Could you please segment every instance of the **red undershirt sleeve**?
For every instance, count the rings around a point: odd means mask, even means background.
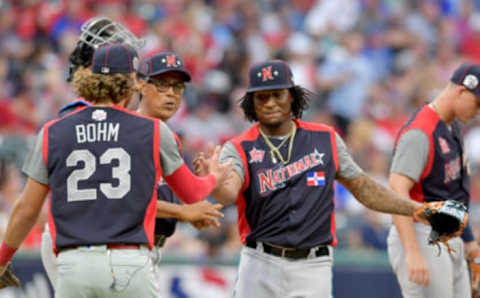
[[[212,174],[202,177],[194,175],[186,165],[182,164],[181,166],[170,175],[164,178],[167,183],[174,192],[180,199],[183,203],[191,204],[202,200],[206,198],[212,192],[215,187],[216,183],[215,178]]]

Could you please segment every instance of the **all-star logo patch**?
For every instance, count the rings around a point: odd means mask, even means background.
[[[92,119],[98,121],[102,121],[106,119],[107,118],[107,114],[105,110],[99,109],[98,109],[92,112]]]
[[[254,147],[253,148],[253,149],[249,151],[250,158],[249,163],[259,163],[263,162],[264,157],[265,153],[265,151],[263,150],[259,150]]]

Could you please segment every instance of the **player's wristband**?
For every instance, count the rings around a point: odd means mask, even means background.
[[[6,266],[12,258],[18,248],[15,248],[8,245],[4,242],[3,241],[0,247],[0,266]]]

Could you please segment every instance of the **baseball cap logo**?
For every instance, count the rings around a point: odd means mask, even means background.
[[[272,70],[272,66],[269,66],[262,68],[262,81],[273,80]]]
[[[167,67],[176,67],[177,65],[176,56],[174,55],[167,55],[166,58]]]
[[[464,79],[462,83],[464,86],[471,90],[475,89],[478,86],[479,82],[478,78],[474,75],[472,74],[468,74]]]

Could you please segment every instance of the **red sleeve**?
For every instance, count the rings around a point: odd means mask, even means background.
[[[183,203],[191,204],[202,200],[206,198],[214,189],[216,184],[215,177],[211,174],[204,177],[199,177],[193,174],[188,167],[183,163],[181,167],[180,167],[170,175],[164,178],[167,183],[174,192],[180,199]]]

